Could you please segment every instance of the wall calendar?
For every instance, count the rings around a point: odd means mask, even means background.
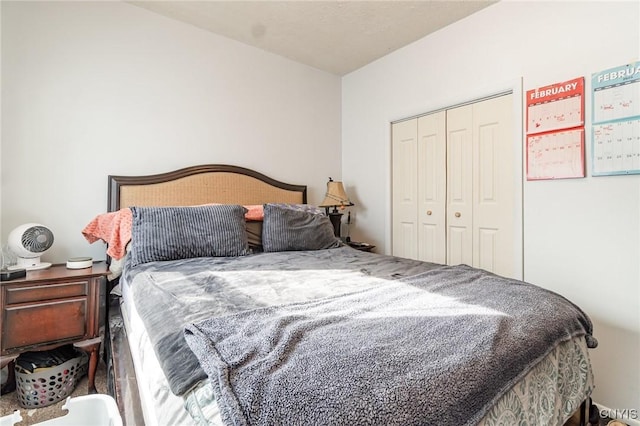
[[[527,180],[555,179],[585,177],[584,158],[584,78],[580,77],[572,80],[527,91],[527,144],[526,148],[527,160]]]
[[[634,174],[640,173],[640,61],[592,74],[593,105],[592,112],[592,159],[594,176]]]

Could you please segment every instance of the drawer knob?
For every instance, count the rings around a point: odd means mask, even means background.
[[[425,213],[429,216],[432,215],[432,211],[430,210],[429,210]]]
[[[459,218],[460,216],[461,218],[461,213],[460,212],[456,212],[455,215],[455,217]]]

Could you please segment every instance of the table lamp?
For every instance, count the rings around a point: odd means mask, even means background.
[[[337,209],[344,210],[345,207],[354,205],[349,199],[344,189],[343,182],[335,181],[330,177],[327,185],[327,189],[324,200],[318,207],[325,207],[326,213],[329,217],[334,228],[334,233],[336,237],[340,237],[341,217],[344,214],[340,212]],[[328,210],[333,207],[332,211]]]

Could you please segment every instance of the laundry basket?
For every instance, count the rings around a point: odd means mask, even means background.
[[[20,369],[17,364],[15,373],[16,385],[16,389],[19,405],[24,408],[38,408],[50,405],[62,400],[69,396],[75,388],[79,380],[87,373],[88,361],[88,355],[83,352],[75,351],[78,355],[58,365],[47,367],[37,368],[32,372],[26,372]]]
[[[61,410],[69,411],[66,415],[35,424],[35,426],[123,426],[123,422],[118,409],[116,402],[111,396],[102,394],[92,394],[67,399]]]
[[[123,422],[118,409],[116,402],[111,396],[102,394],[93,394],[73,398],[67,397],[66,402],[62,405],[61,409],[69,412],[66,415],[41,422],[32,424],[35,426],[123,426]],[[13,414],[0,417],[0,426],[13,426],[20,423],[23,419],[19,411],[15,411]]]
[[[17,423],[21,422],[23,419],[20,414],[20,411],[15,411],[11,414],[0,417],[0,426],[13,426]]]

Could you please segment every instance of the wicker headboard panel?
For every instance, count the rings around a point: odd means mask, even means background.
[[[202,165],[189,167],[166,173],[146,176],[108,176],[108,212],[131,206],[183,206],[213,203],[253,205],[271,202],[292,203],[307,203],[307,189],[305,185],[296,185],[280,182],[253,170],[231,165]]]

